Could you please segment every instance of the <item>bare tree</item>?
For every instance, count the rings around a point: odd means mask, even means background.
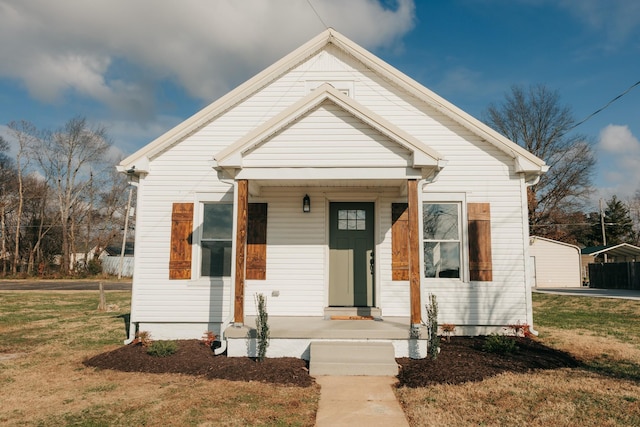
[[[34,155],[45,176],[49,179],[57,201],[62,234],[62,256],[61,271],[65,274],[69,272],[72,248],[74,244],[71,237],[75,235],[74,222],[71,217],[73,210],[81,196],[89,184],[90,167],[99,170],[104,163],[105,156],[110,146],[105,129],[101,127],[91,127],[84,118],[77,117],[69,120],[61,130],[47,134],[44,138],[40,139],[40,143]]]
[[[583,135],[567,134],[573,129],[574,121],[570,108],[561,105],[559,93],[548,89],[543,85],[533,85],[526,90],[519,86],[513,86],[501,105],[489,105],[485,120],[488,125],[542,159],[549,165],[550,170],[540,178],[539,183],[529,188],[529,222],[533,233],[544,236],[549,226],[580,209],[591,189],[591,180],[595,158],[591,145]]]
[[[17,177],[17,188],[18,204],[16,214],[14,256],[12,266],[12,274],[16,275],[18,272],[18,265],[21,259],[20,252],[22,217],[23,212],[25,187],[24,189],[24,178],[27,173],[30,161],[29,153],[33,152],[33,147],[36,146],[38,139],[38,133],[35,127],[30,123],[24,120],[19,122],[11,122],[8,126],[18,145],[18,149],[15,160]]]
[[[12,201],[14,182],[15,184],[15,169],[12,158],[7,154],[9,150],[9,144],[0,136],[0,234],[2,239],[0,243],[0,258],[2,261],[2,275],[5,276],[7,272],[8,250],[7,252],[8,242],[7,214]]]
[[[38,271],[44,273],[45,261],[45,257],[55,255],[49,252],[45,253],[45,251],[58,248],[43,248],[45,240],[53,228],[57,225],[55,212],[50,205],[49,194],[49,187],[48,183],[38,176],[33,174],[26,177],[25,182],[25,220],[27,221],[26,244],[29,248],[27,267],[27,275],[34,275],[35,264],[42,267],[42,272],[39,267]]]

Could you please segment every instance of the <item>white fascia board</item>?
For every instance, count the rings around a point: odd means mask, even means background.
[[[262,125],[256,128],[235,143],[224,149],[213,157],[219,167],[242,167],[242,154],[266,140],[272,135],[284,129],[297,119],[327,100],[333,103],[366,124],[413,153],[413,167],[417,168],[437,166],[444,159],[440,154],[412,136],[342,93],[330,85],[325,83]]]

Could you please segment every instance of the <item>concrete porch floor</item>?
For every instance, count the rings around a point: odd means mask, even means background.
[[[271,339],[311,339],[332,340],[348,339],[371,340],[405,340],[410,338],[410,317],[386,317],[381,320],[328,320],[322,317],[303,317],[269,316],[268,321]],[[244,326],[236,326],[232,325],[224,332],[227,338],[246,338],[248,333],[250,337],[255,337],[255,316],[246,316]],[[426,328],[421,326],[421,336],[426,339]]]

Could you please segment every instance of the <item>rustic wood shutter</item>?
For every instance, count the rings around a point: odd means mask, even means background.
[[[409,280],[409,238],[408,203],[392,203],[392,280],[397,281],[404,281]]]
[[[490,212],[490,207],[489,203],[470,203],[467,205],[468,219],[469,266],[470,270],[470,280],[475,281],[492,281],[491,227]]]
[[[172,217],[169,270],[169,279],[191,279],[192,240],[193,226],[193,215],[194,207],[193,203],[174,203],[172,210]]]
[[[266,280],[266,259],[267,237],[267,203],[248,203],[248,210],[247,250],[246,271],[246,279],[261,280]]]

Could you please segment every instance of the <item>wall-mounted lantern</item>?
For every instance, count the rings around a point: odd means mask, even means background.
[[[310,198],[307,193],[307,195],[304,196],[303,201],[303,209],[302,209],[304,213],[309,213],[310,211]]]

